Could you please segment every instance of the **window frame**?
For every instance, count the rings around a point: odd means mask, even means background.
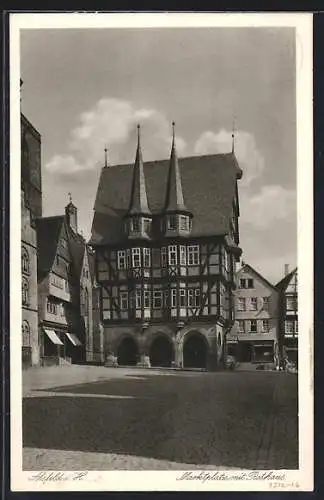
[[[295,333],[294,326],[294,320],[290,319],[286,319],[285,322],[285,334],[293,335]],[[291,327],[291,330],[289,330],[288,325],[292,326]]]
[[[246,298],[244,297],[237,297],[237,310],[241,312],[245,312],[246,310]],[[240,304],[243,304],[243,307],[240,307]]]
[[[250,297],[250,306],[249,310],[254,312],[258,311],[258,297]]]
[[[143,299],[143,305],[144,309],[151,309],[151,290],[145,289],[144,288]],[[146,305],[147,304],[149,305]]]
[[[161,250],[161,266],[162,268],[166,268],[168,264],[168,256],[167,247],[162,247]]]
[[[237,322],[237,329],[238,333],[244,334],[245,332],[245,325],[246,327],[245,322],[246,324],[245,320],[241,319],[238,319]],[[240,326],[243,326],[243,328],[240,328]]]
[[[250,289],[254,289],[254,279],[252,278],[248,278],[247,281],[247,288]]]
[[[295,311],[297,309],[296,304],[297,304],[296,297],[293,295],[286,295],[286,310],[289,311]],[[288,304],[290,300],[292,305],[291,307],[288,307]]]
[[[180,289],[179,287],[179,305],[182,309],[183,308],[187,307],[187,292],[185,287],[181,287]]]
[[[188,245],[187,250],[187,265],[190,266],[199,266],[200,264],[200,248],[199,244],[195,244],[193,245]]]
[[[132,217],[130,223],[130,228],[131,232],[137,233],[141,232],[141,222],[140,217]]]
[[[30,274],[30,261],[29,254],[26,248],[23,245],[21,252],[21,264],[22,272],[25,274]]]
[[[167,229],[171,231],[176,231],[177,229],[177,216],[174,214],[169,214],[167,220]]]
[[[175,288],[171,288],[170,299],[170,307],[172,308],[176,308],[178,304],[177,297],[177,289]]]
[[[240,278],[240,282],[239,287],[241,289],[245,289],[247,288],[246,283],[247,285],[247,281],[246,278]]]
[[[23,277],[22,280],[21,288],[22,292],[22,304],[26,306],[28,306],[30,301],[29,298],[29,283],[27,279]]]
[[[151,249],[146,247],[144,247],[143,250],[143,267],[149,269],[147,268],[151,268]]]
[[[25,319],[22,322],[22,347],[30,347],[31,345],[31,334],[29,322]],[[27,343],[26,341],[26,334],[28,338],[28,339]]]
[[[265,333],[269,333],[270,331],[270,324],[269,319],[265,318],[261,320],[262,322],[262,332]],[[267,325],[266,327],[265,329],[265,325]]]
[[[177,245],[168,245],[168,260],[169,266],[176,266],[178,262],[177,249]],[[172,260],[172,256],[174,257],[174,261]]]
[[[134,247],[136,248],[132,248],[132,264],[135,269],[141,268],[141,248],[139,247]],[[138,264],[140,265],[136,265],[135,260],[135,259],[137,260],[138,258]]]
[[[144,233],[149,234],[151,231],[152,225],[152,221],[151,219],[146,217],[142,219]]]
[[[125,311],[129,309],[129,295],[128,291],[121,290],[119,293],[119,303],[120,309],[121,311]]]
[[[250,333],[256,333],[258,332],[257,325],[257,320],[255,319],[251,319],[250,322]],[[251,327],[253,326],[251,325],[255,326],[255,329]]]
[[[161,309],[163,306],[163,295],[162,290],[153,290],[153,309]],[[158,304],[157,301],[160,301]]]
[[[126,251],[124,250],[118,250],[117,253],[117,268],[120,270],[124,270],[127,268]]]
[[[142,305],[142,290],[140,288],[136,288],[135,291],[135,308],[137,309],[141,309]]]
[[[180,245],[179,250],[179,261],[181,266],[186,266],[187,264],[187,250],[185,245]]]
[[[188,231],[189,229],[189,216],[181,214],[179,216],[179,229],[183,231]]]
[[[265,311],[269,311],[270,299],[270,297],[269,296],[265,296],[262,298],[263,302],[263,308]]]
[[[195,307],[195,288],[188,288],[187,297],[187,301],[188,307],[193,308]]]

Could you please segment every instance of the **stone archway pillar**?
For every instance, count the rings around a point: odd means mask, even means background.
[[[105,357],[105,366],[110,367],[118,367],[117,352],[116,348],[110,340],[107,340],[105,346],[105,351],[104,355]]]
[[[174,339],[175,365],[178,369],[183,369],[183,334],[182,329],[184,325],[183,323],[178,323],[177,327],[177,331],[176,335]]]
[[[149,326],[149,324],[147,323],[143,323],[140,334],[139,339],[139,360],[137,364],[138,367],[147,368],[151,368],[149,353],[147,350],[147,345],[146,341],[145,332]]]

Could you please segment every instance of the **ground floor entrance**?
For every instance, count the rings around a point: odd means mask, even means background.
[[[274,349],[274,341],[255,341],[239,341],[235,347],[236,356],[238,361],[241,363],[273,363],[275,354]]]
[[[138,346],[135,340],[131,337],[125,337],[120,343],[117,350],[117,357],[118,365],[125,366],[134,366],[138,363],[139,357]]]
[[[183,362],[184,368],[207,368],[208,349],[207,342],[204,336],[198,332],[189,336],[189,338],[184,340],[183,353]]]
[[[151,366],[156,367],[171,367],[172,362],[174,359],[174,355],[172,341],[165,335],[159,335],[153,341],[151,345],[149,354]]]

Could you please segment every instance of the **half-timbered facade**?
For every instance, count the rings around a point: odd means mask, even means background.
[[[100,312],[105,334],[105,350],[110,363],[128,365],[140,363],[144,365],[213,368],[221,363],[226,335],[233,323],[233,296],[235,263],[240,257],[238,221],[239,207],[237,180],[243,175],[233,153],[177,159],[174,132],[170,160],[143,163],[140,141],[140,131],[134,165],[105,166],[102,170],[96,199],[91,241],[96,257],[96,278],[101,290]]]
[[[296,267],[290,272],[286,271],[286,275],[284,277],[276,286],[280,294],[279,305],[279,334],[281,357],[290,361],[298,365],[298,271]]]
[[[44,364],[62,364],[86,360],[86,334],[84,320],[81,316],[80,305],[81,273],[84,268],[84,257],[86,246],[84,238],[77,233],[77,210],[71,201],[65,209],[65,215],[41,218],[37,220],[38,251],[39,255],[38,262],[38,298],[39,320],[39,332],[42,362]],[[87,307],[87,311],[92,308],[92,301]],[[82,278],[82,283],[87,279],[91,282],[87,277]],[[89,293],[89,302],[92,297]]]

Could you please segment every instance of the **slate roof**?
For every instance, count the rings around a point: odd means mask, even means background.
[[[57,250],[57,248],[63,224],[66,227],[68,242],[74,273],[78,280],[80,277],[86,244],[84,238],[80,235],[73,232],[69,227],[66,220],[66,216],[60,214],[59,216],[45,217],[37,219],[37,234],[38,256],[38,270],[39,278],[41,279],[51,270]]]
[[[129,212],[131,215],[140,214],[145,214],[150,215],[150,210],[148,204],[144,171],[142,154],[140,140],[140,128],[138,125],[138,141],[135,162],[133,169],[133,176],[131,194],[129,208]]]
[[[79,279],[81,275],[82,268],[84,256],[86,245],[85,241],[81,235],[75,233],[68,227],[68,242],[70,250],[72,261],[73,266],[76,278]]]
[[[229,231],[229,224],[232,213],[233,198],[236,192],[236,179],[241,177],[242,172],[233,153],[223,154],[198,156],[179,158],[179,167],[182,183],[184,202],[187,208],[193,215],[193,224],[191,236],[226,235]],[[94,209],[94,214],[90,244],[120,244],[124,237],[123,218],[128,210],[131,191],[133,166],[130,164],[106,167],[102,168]],[[169,160],[144,162],[144,170],[148,202],[153,215],[162,213],[165,205]]]
[[[184,201],[181,178],[176,148],[175,141],[174,130],[173,132],[173,136],[171,153],[169,165],[169,169],[166,194],[165,211],[187,211]]]
[[[57,246],[61,232],[62,226],[64,222],[64,216],[54,216],[50,217],[38,218],[36,222],[37,226],[37,236],[38,258],[38,272],[40,279],[49,272],[52,267],[57,250]]]
[[[87,247],[88,258],[89,270],[92,282],[93,284],[95,281],[95,255],[93,251],[90,251],[89,247]]]
[[[295,267],[292,271],[285,276],[275,285],[276,287],[280,292],[284,292],[289,284],[292,277],[295,273],[297,271],[297,267]]]

